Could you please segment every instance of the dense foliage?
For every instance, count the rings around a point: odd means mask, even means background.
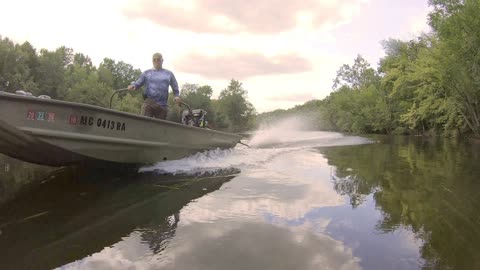
[[[309,111],[315,118],[316,127],[327,130],[361,133],[442,135],[453,136],[467,134],[480,135],[480,15],[480,2],[476,0],[429,0],[433,9],[429,15],[429,23],[433,31],[410,41],[391,39],[382,42],[386,56],[381,60],[377,69],[372,68],[368,62],[359,55],[352,66],[344,65],[338,70],[333,86],[333,92],[323,100],[315,102],[311,101],[290,110],[280,110],[259,115],[258,121],[269,121],[280,116],[296,114],[300,111]]]

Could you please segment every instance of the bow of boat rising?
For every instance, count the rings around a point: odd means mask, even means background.
[[[118,163],[141,164],[146,164],[164,160],[179,159],[197,152],[219,148],[231,148],[240,142],[241,137],[237,135],[208,129],[189,126],[176,123],[84,104],[12,94],[0,91],[0,152],[9,156],[29,162],[43,165],[60,166],[82,162],[99,160]]]

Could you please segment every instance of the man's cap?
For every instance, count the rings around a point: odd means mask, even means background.
[[[164,59],[163,58],[162,54],[157,52],[158,53],[154,53],[152,57],[152,59],[160,58]]]

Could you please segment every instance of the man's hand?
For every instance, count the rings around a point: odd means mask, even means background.
[[[181,100],[180,97],[176,96],[174,99],[175,103],[180,104]]]
[[[136,89],[135,85],[130,85],[126,88],[131,91],[133,90],[137,90]]]

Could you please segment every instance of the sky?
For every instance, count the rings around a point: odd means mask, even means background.
[[[88,55],[97,67],[105,57],[127,63],[143,71],[152,67],[152,53],[159,52],[164,55],[164,68],[173,71],[179,84],[189,83],[212,86],[214,98],[227,87],[231,79],[239,80],[247,91],[249,100],[259,113],[279,109],[287,109],[313,99],[322,99],[329,95],[338,69],[344,64],[352,65],[357,55],[361,55],[375,68],[384,54],[380,41],[392,38],[409,40],[428,30],[427,19],[429,8],[426,0],[254,0],[99,0],[5,0],[0,2],[0,36],[7,37],[18,43],[28,41],[38,50],[44,48],[50,50],[63,46],[71,48],[77,53]]]

